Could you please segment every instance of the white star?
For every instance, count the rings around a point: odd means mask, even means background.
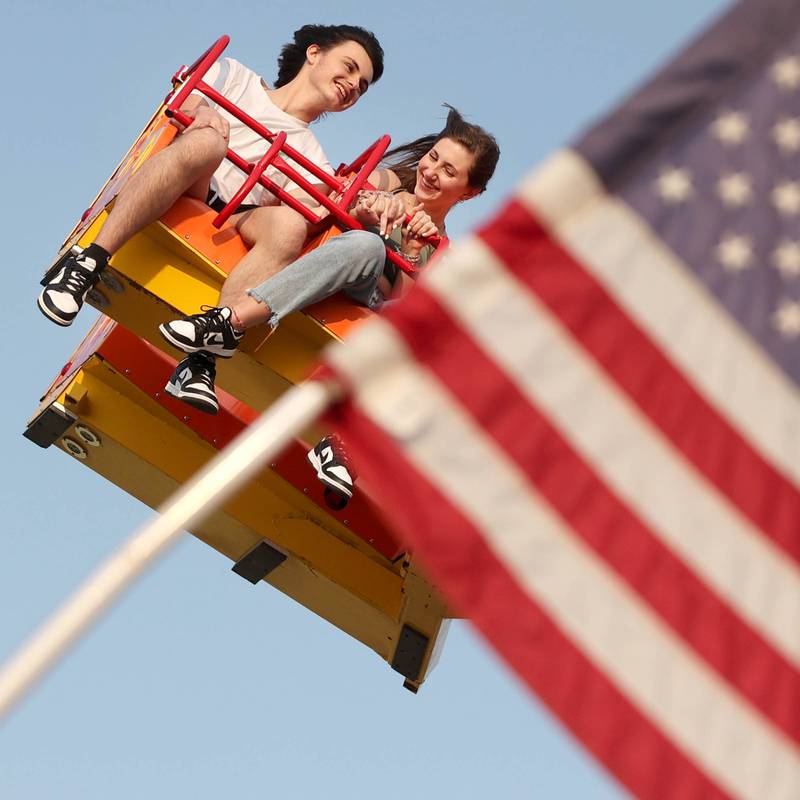
[[[787,338],[797,338],[800,334],[800,302],[785,300],[780,303],[777,309],[772,316],[773,325]]]
[[[772,128],[772,138],[783,153],[790,154],[800,150],[800,118],[784,117]]]
[[[800,88],[800,57],[796,56],[787,56],[780,59],[774,63],[770,70],[770,76],[775,83],[782,89],[790,91]]]
[[[721,200],[726,206],[737,207],[748,205],[752,199],[753,191],[750,177],[744,173],[732,173],[720,178],[717,184],[717,192]]]
[[[731,272],[739,272],[751,266],[753,258],[753,245],[751,237],[736,235],[725,235],[716,248],[716,256],[725,269]]]
[[[680,203],[686,201],[693,193],[690,171],[684,169],[671,167],[662,171],[657,181],[657,189],[662,198],[669,203]]]
[[[797,215],[800,211],[800,183],[786,180],[780,183],[775,186],[770,194],[770,198],[773,205],[781,214],[788,216]]]
[[[772,263],[781,273],[786,278],[794,277],[800,275],[800,242],[792,240],[784,239],[772,253]]]
[[[727,111],[722,114],[712,123],[711,128],[712,134],[722,143],[728,145],[737,145],[742,143],[746,139],[749,134],[749,122],[748,117],[745,113],[736,111]]]

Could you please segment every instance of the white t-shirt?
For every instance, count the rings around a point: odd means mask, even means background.
[[[309,124],[286,113],[274,104],[265,90],[261,77],[234,59],[224,58],[212,65],[203,80],[273,133],[286,131],[287,143],[332,175],[334,171],[316,137],[309,129]],[[268,149],[269,143],[250,128],[204,96],[200,95],[230,123],[229,148],[250,163],[256,163]],[[230,200],[245,180],[245,174],[225,158],[212,177],[211,186],[225,201]],[[242,202],[247,204],[270,205],[276,202],[274,196],[258,184]],[[291,190],[299,187],[271,165],[264,173],[279,186]],[[320,180],[291,160],[281,154],[288,164],[313,183],[319,184]]]

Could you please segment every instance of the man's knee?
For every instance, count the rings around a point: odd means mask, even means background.
[[[296,253],[301,249],[308,235],[308,226],[304,218],[292,209],[285,206],[269,206],[256,209],[248,213],[246,218],[238,225],[239,231],[246,244],[251,247],[264,244],[269,246],[279,252]]]
[[[175,149],[182,164],[187,170],[195,170],[199,168],[214,170],[222,161],[227,151],[227,141],[215,130],[211,128],[202,128],[181,135],[175,144]]]

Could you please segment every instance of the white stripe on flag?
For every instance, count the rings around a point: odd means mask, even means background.
[[[691,276],[691,272],[631,208],[606,193],[588,164],[574,151],[561,151],[549,159],[524,182],[517,196],[577,260],[599,280],[631,318],[640,325],[720,411],[762,451],[762,455],[785,474],[800,482],[800,459],[796,456],[800,429],[800,396],[792,382],[712,297]]]
[[[800,794],[800,755],[788,741],[723,682],[654,615],[601,560],[569,531],[538,496],[514,464],[508,460],[429,372],[419,366],[388,322],[379,319],[358,329],[348,340],[348,346],[330,351],[331,365],[353,383],[355,404],[398,440],[405,456],[423,476],[474,521],[499,559],[529,595],[626,695],[720,785],[734,796],[756,800],[795,800]]]
[[[504,268],[488,247],[475,237],[451,248],[451,254],[425,277],[423,286],[441,302],[537,408],[541,409],[596,473],[668,547],[694,569],[696,573],[794,663],[800,667],[800,568],[731,505],[723,495],[670,446],[669,441],[581,350],[545,306]]]

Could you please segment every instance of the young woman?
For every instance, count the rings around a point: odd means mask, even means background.
[[[456,204],[482,193],[494,171],[500,152],[495,139],[479,126],[466,122],[455,108],[450,109],[444,129],[388,152],[384,168],[371,176],[379,190],[361,193],[351,213],[371,231],[347,231],[298,259],[227,307],[218,308],[160,325],[160,332],[171,344],[190,355],[179,364],[165,388],[168,393],[207,413],[216,413],[218,405],[214,390],[215,356],[232,357],[246,329],[266,323],[274,330],[286,315],[343,290],[359,302],[377,310],[386,298],[402,296],[414,282],[386,258],[385,248],[387,241],[411,263],[422,267],[434,250],[423,241],[427,237],[446,234],[446,217]]]

